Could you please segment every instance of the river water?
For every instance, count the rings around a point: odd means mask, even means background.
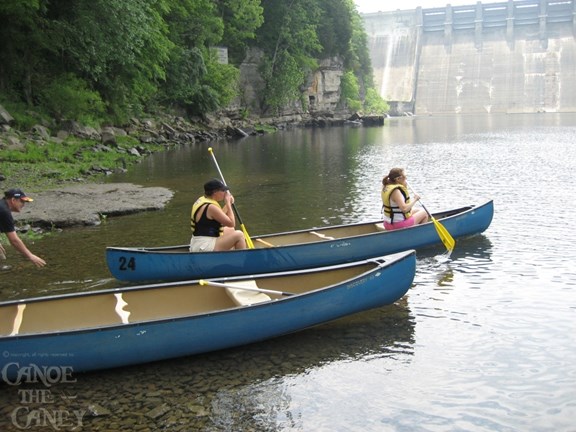
[[[0,395],[0,430],[60,430],[293,431],[575,431],[576,405],[576,236],[574,228],[576,221],[572,194],[576,189],[576,114],[513,115],[394,118],[380,128],[297,129],[240,141],[200,144],[152,156],[126,174],[111,177],[106,181],[168,187],[176,192],[166,210],[108,219],[102,226],[67,230],[35,242],[31,249],[47,259],[49,266],[37,271],[24,261],[12,260],[13,270],[0,275],[0,300],[118,286],[105,267],[104,248],[111,245],[142,246],[182,244],[189,240],[189,209],[207,179],[218,176],[207,149],[211,145],[250,235],[380,218],[380,179],[393,166],[405,167],[410,182],[431,212],[495,199],[495,216],[491,227],[482,235],[458,241],[450,263],[440,263],[435,257],[444,252],[441,247],[419,251],[415,284],[399,303],[274,340],[210,354],[77,376],[75,381],[39,388],[52,399],[24,401],[18,387],[3,386]],[[16,410],[42,413],[41,408],[63,414],[53,422],[20,424],[11,417]],[[75,409],[86,410],[75,423],[70,414]]]

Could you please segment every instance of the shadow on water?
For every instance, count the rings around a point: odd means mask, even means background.
[[[62,406],[68,410],[87,410],[82,423],[89,430],[118,430],[123,426],[131,430],[136,425],[141,428],[179,430],[277,430],[276,413],[285,411],[291,400],[284,390],[284,381],[288,379],[305,379],[308,374],[341,362],[364,362],[385,358],[393,362],[409,363],[412,357],[414,340],[414,324],[406,298],[392,305],[358,314],[282,337],[229,350],[136,366],[76,375],[74,383],[57,383],[48,390],[56,400],[53,409]],[[4,385],[0,397],[1,406],[0,421],[22,406],[17,387],[8,387]],[[39,384],[32,388],[41,389]]]

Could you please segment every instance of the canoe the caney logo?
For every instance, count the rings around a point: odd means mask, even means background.
[[[87,410],[74,407],[77,395],[64,391],[56,391],[55,387],[59,387],[63,385],[73,383],[77,381],[72,375],[73,371],[71,366],[40,366],[32,363],[28,364],[22,364],[18,362],[9,362],[1,370],[2,381],[11,386],[19,388],[15,391],[16,406],[7,414],[13,426],[20,430],[34,429],[40,427],[55,430],[65,430],[76,429],[83,426],[83,419]]]
[[[331,248],[335,248],[348,247],[352,244],[351,243],[346,241],[343,241],[335,244],[331,244],[330,247]]]
[[[368,281],[374,279],[376,276],[373,275],[367,278],[363,278],[356,281],[354,281],[349,284],[347,288],[350,289],[360,286],[364,284]]]

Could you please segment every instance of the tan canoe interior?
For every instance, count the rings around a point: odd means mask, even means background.
[[[224,287],[193,285],[167,286],[155,288],[109,291],[103,293],[55,298],[48,298],[34,301],[0,305],[0,337],[70,331],[189,316],[238,307],[226,292]],[[270,277],[257,280],[257,287],[266,289],[294,293],[301,293],[328,286],[353,277],[373,268],[375,264],[366,264],[358,266],[323,272],[307,273],[282,277]],[[272,300],[286,297],[270,294]]]
[[[261,239],[257,237],[254,238],[254,246],[257,248],[262,248],[296,244],[311,243],[356,236],[384,231],[383,224],[369,224],[365,224],[353,226],[345,226],[336,228],[324,229],[320,231],[315,231],[267,236]]]
[[[377,233],[385,230],[382,222],[370,222],[358,224],[331,227],[327,227],[314,231],[290,232],[283,234],[261,236],[264,238],[254,237],[254,247],[259,248],[274,247],[287,245],[318,242],[329,240],[340,239],[346,240],[345,238]],[[437,220],[461,213],[471,208],[471,206],[434,214]]]
[[[356,236],[375,233],[384,231],[382,223],[368,223],[354,226],[347,226],[324,229],[320,231],[301,232],[272,235],[265,238],[253,237],[254,247],[258,249],[281,246],[301,244],[313,243]],[[165,253],[189,253],[188,246],[183,244],[183,246],[174,248],[148,248],[148,250],[155,251],[161,250]]]

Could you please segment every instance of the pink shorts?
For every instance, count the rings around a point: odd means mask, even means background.
[[[387,230],[392,230],[410,227],[414,225],[415,225],[415,223],[414,216],[411,216],[411,217],[405,220],[397,222],[392,223],[394,224],[387,223],[389,222],[384,221],[384,228]]]

